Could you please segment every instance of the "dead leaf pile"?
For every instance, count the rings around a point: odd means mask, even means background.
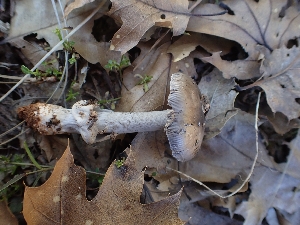
[[[46,100],[57,89],[52,101],[59,101],[68,82],[74,78],[78,95],[73,101],[93,98],[99,101],[107,100],[106,105],[121,112],[140,112],[167,109],[170,75],[179,71],[194,78],[203,95],[204,109],[211,109],[206,113],[205,138],[200,151],[194,159],[183,163],[173,159],[164,131],[138,133],[126,143],[128,136],[118,136],[114,143],[107,137],[89,147],[77,135],[72,135],[72,148],[75,158],[87,169],[96,168],[105,171],[113,159],[131,143],[131,150],[127,150],[128,158],[119,169],[113,162],[109,167],[98,193],[90,202],[86,198],[85,169],[74,165],[73,158],[68,148],[56,165],[51,177],[41,187],[26,187],[24,199],[24,215],[28,224],[184,224],[178,217],[190,224],[220,224],[222,220],[232,224],[261,224],[263,220],[270,224],[299,224],[300,206],[299,177],[300,163],[300,76],[300,39],[299,35],[300,5],[296,0],[260,0],[189,1],[177,0],[170,1],[158,0],[95,0],[55,1],[55,8],[64,8],[64,14],[60,9],[57,16],[66,23],[58,23],[51,1],[28,0],[17,2],[7,41],[19,49],[28,61],[27,66],[36,64],[60,40],[53,31],[57,28],[64,30],[74,30],[98,5],[103,4],[100,10],[68,40],[74,41],[74,50],[80,59],[69,70],[68,78],[50,84],[44,81],[21,84],[22,94],[19,100],[11,100],[14,108],[31,103],[34,95]],[[36,142],[49,163],[61,155],[66,138],[44,137],[28,132],[18,140],[28,139],[31,147]],[[239,193],[225,200],[220,199],[186,177],[169,169],[177,170],[201,182],[206,182],[208,186],[224,196],[237,189],[249,173],[258,144],[259,157],[250,181]],[[109,70],[108,62],[120,63],[123,55],[129,57],[131,64],[121,71]],[[263,92],[258,115],[259,120],[258,143],[256,137],[254,112],[257,102],[258,92]],[[149,204],[141,204],[140,199],[143,185],[156,202]],[[61,69],[64,64],[54,54],[47,61],[55,61],[54,66]],[[0,114],[1,124],[9,116]],[[245,220],[235,219],[234,214],[240,214]],[[72,102],[68,103],[62,100],[61,104],[70,107]],[[144,77],[150,77],[146,84],[141,82]],[[183,187],[183,193],[179,207],[180,192]],[[7,111],[7,107],[1,106],[2,111]],[[144,183],[144,176],[151,180]],[[225,216],[226,212],[231,218]]]
[[[184,224],[178,218],[177,208],[179,204],[180,192],[161,201],[149,204],[140,204],[140,196],[143,185],[143,172],[137,171],[135,167],[135,160],[130,154],[125,162],[118,168],[114,163],[109,167],[104,180],[95,198],[90,201],[86,200],[85,170],[81,167],[74,165],[73,157],[68,147],[63,155],[56,165],[51,177],[40,187],[26,187],[24,197],[24,216],[28,224],[171,224]]]

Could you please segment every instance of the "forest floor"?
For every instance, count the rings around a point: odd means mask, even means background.
[[[198,225],[205,224],[256,225],[298,225],[300,220],[300,109],[300,53],[299,44],[300,4],[294,0],[274,0],[264,1],[242,0],[171,1],[167,4],[162,0],[149,1],[133,0],[76,0],[71,3],[65,0],[49,1],[29,0],[25,1],[1,0],[0,8],[0,224],[181,224]],[[167,110],[172,108],[175,114],[193,114],[193,118],[185,120],[183,128],[174,128],[173,132],[190,139],[182,141],[189,145],[202,146],[192,154],[189,147],[176,151],[170,141],[168,128],[172,115],[168,114],[167,124],[156,131],[143,130],[142,125],[138,125],[139,129],[128,132],[107,132],[108,126],[98,129],[98,116],[103,112],[107,112],[112,116],[114,112],[146,112]],[[183,74],[190,84],[174,87],[175,74]],[[114,123],[128,127],[133,126],[122,113]],[[173,103],[170,96],[180,89],[179,103]],[[47,109],[52,106],[34,103],[45,103],[63,107],[54,112]],[[48,114],[37,118],[37,123],[32,122],[43,108]],[[75,120],[74,109],[80,109],[81,119]],[[42,118],[46,120],[45,131],[41,131]],[[191,136],[196,127],[196,142]],[[71,125],[76,128],[64,132]],[[61,117],[57,115],[62,112],[68,112]],[[185,92],[190,94],[186,97],[182,97]],[[189,107],[181,108],[180,103]],[[73,122],[67,123],[69,116]],[[149,125],[154,126],[159,119]]]

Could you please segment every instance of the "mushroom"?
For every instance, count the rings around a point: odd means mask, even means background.
[[[160,130],[164,128],[168,138],[172,154],[178,161],[187,161],[194,157],[200,148],[204,133],[204,112],[201,98],[201,94],[195,82],[189,77],[181,73],[176,73],[171,76],[170,87],[170,93],[168,99],[168,105],[173,108],[170,110],[145,112],[114,112],[110,110],[100,109],[95,102],[83,100],[78,102],[73,105],[72,109],[66,109],[60,106],[42,103],[37,103],[17,109],[19,117],[26,120],[27,124],[39,132],[44,135],[50,135],[66,133],[80,133],[85,142],[90,144],[95,142],[97,134],[108,133],[124,133],[143,132]]]

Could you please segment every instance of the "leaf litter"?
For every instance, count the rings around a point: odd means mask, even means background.
[[[74,165],[72,155],[68,146],[66,151],[57,163],[51,176],[41,187],[26,187],[24,197],[24,217],[29,224],[150,224],[184,224],[177,216],[177,209],[181,192],[168,197],[161,201],[149,204],[141,204],[139,200],[143,185],[143,172],[137,171],[135,167],[135,160],[130,153],[123,165],[118,168],[113,162],[107,171],[106,175],[97,195],[89,202],[85,196],[85,170],[81,167]]]
[[[299,177],[297,173],[299,165],[298,153],[300,148],[297,132],[299,125],[299,79],[297,75],[299,58],[298,49],[299,14],[297,2],[274,0],[267,1],[235,0],[222,1],[220,5],[176,0],[169,5],[160,0],[151,2],[134,0],[122,1],[112,0],[112,6],[108,12],[108,3],[70,39],[75,41],[74,48],[89,64],[94,74],[101,74],[101,79],[110,77],[110,91],[120,92],[121,99],[116,107],[118,111],[132,112],[165,109],[170,76],[174,72],[181,71],[196,79],[201,92],[206,95],[210,109],[206,116],[206,136],[199,154],[189,162],[179,163],[171,157],[167,140],[164,132],[152,132],[138,133],[131,143],[131,151],[127,150],[128,157],[120,170],[112,163],[95,198],[88,202],[85,197],[85,177],[83,169],[74,165],[69,151],[58,161],[52,176],[40,188],[26,187],[24,198],[24,214],[28,224],[41,223],[32,220],[34,214],[36,220],[56,222],[65,221],[68,225],[80,221],[88,224],[92,222],[109,224],[127,221],[145,219],[149,222],[156,219],[163,224],[182,224],[177,215],[180,189],[184,186],[178,216],[186,220],[183,211],[192,216],[188,223],[195,224],[205,221],[207,215],[214,215],[217,222],[221,211],[227,209],[232,218],[236,213],[244,217],[244,224],[272,223],[278,218],[297,225],[299,211]],[[13,18],[8,41],[17,47],[24,47],[23,52],[33,65],[48,52],[35,43],[24,41],[23,37],[31,33],[37,33],[36,39],[43,38],[52,47],[59,41],[52,32],[57,26],[55,15],[35,8],[52,8],[50,2],[38,4],[33,0],[28,3],[17,3],[18,13]],[[225,201],[219,201],[206,190],[189,181],[186,177],[166,169],[170,167],[209,185],[220,194],[232,193],[248,174],[255,151],[255,132],[251,106],[245,96],[250,96],[255,102],[256,92],[250,90],[262,90],[265,94],[260,106],[259,125],[271,123],[272,132],[280,134],[281,144],[288,147],[287,158],[277,162],[271,152],[273,140],[261,129],[259,143],[259,158],[250,181],[239,193]],[[105,170],[112,161],[108,152],[112,145],[102,141],[101,149],[76,141],[75,157],[86,169],[100,167]],[[100,1],[76,1],[67,6],[65,11],[68,25],[75,28]],[[115,19],[120,28],[114,35],[111,42],[97,40],[92,34],[95,23],[105,13]],[[118,61],[125,52],[132,61],[119,78],[105,67],[109,59]],[[139,200],[142,187],[145,167],[145,174],[153,183],[151,193],[156,202],[149,205],[142,205]],[[40,143],[49,162],[62,154],[62,144],[54,145],[45,138]],[[82,96],[99,88],[97,98],[102,98],[104,85],[90,80],[91,73],[87,72],[86,83],[81,82]],[[46,84],[38,89],[22,87],[26,96],[49,95]],[[152,77],[146,91],[138,84],[140,80],[136,74]],[[48,197],[46,206],[32,195],[33,190]],[[27,133],[19,141],[30,138],[34,144],[34,134]],[[169,202],[168,193],[174,193],[174,203]],[[209,208],[199,217],[193,210],[204,212],[203,208]],[[171,205],[164,211],[160,211],[164,204]],[[126,136],[118,136],[121,142],[126,141]],[[231,224],[240,223],[235,219],[231,219]],[[70,208],[77,213],[68,214]],[[218,16],[225,8],[227,13]],[[117,79],[121,79],[121,87],[117,83]],[[64,173],[69,178],[63,181]],[[202,14],[216,14],[207,17]],[[207,202],[215,208],[207,207]],[[29,23],[24,17],[31,18]],[[263,89],[252,89],[259,86]],[[123,168],[130,168],[127,172]]]

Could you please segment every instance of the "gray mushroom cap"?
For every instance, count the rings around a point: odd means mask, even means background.
[[[204,134],[204,125],[205,119],[203,109],[202,107],[201,94],[199,89],[195,82],[189,77],[181,73],[176,73],[172,75],[170,83],[170,94],[168,98],[168,105],[172,107],[173,110],[169,112],[167,122],[165,129],[173,156],[179,161],[186,161],[192,159],[196,154],[200,148]]]

